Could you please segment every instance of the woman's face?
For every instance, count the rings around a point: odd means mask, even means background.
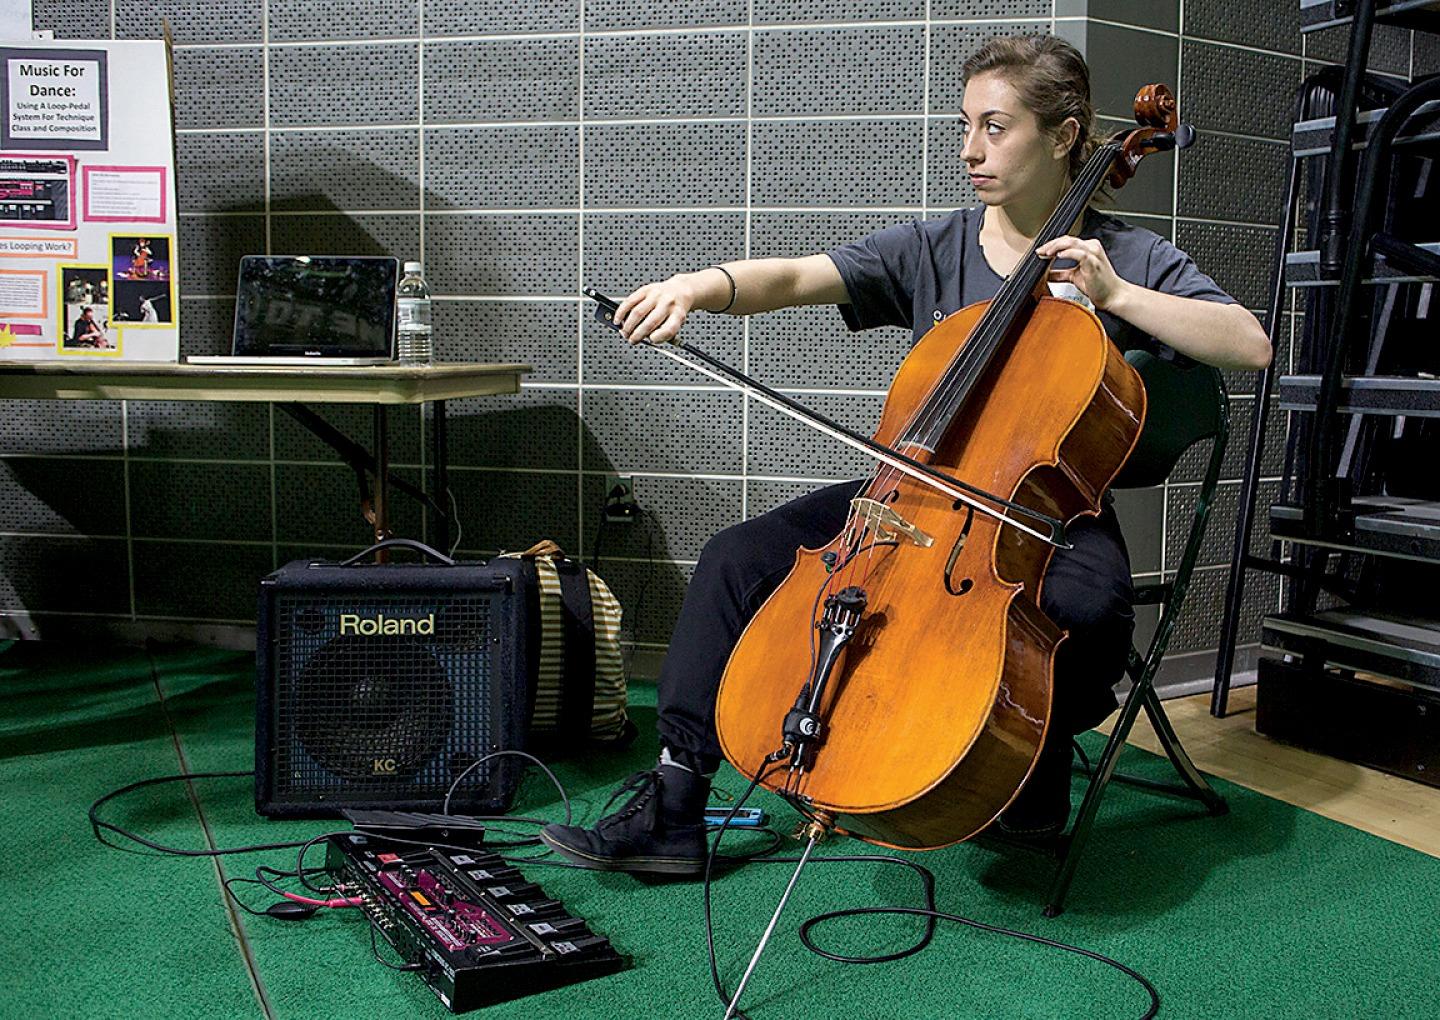
[[[1043,131],[1037,118],[1023,103],[1017,91],[999,73],[989,72],[974,76],[965,87],[960,124],[964,141],[962,157],[969,169],[972,184],[986,206],[1006,206],[1018,201],[1054,200],[1065,185],[1068,174],[1068,149],[1077,129],[1072,119],[1064,122],[1060,139]]]

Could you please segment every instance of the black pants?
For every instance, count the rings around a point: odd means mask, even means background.
[[[792,568],[796,548],[822,546],[841,531],[860,482],[844,482],[802,496],[749,521],[721,530],[706,543],[689,585],[659,678],[657,706],[660,742],[712,772],[722,758],[715,727],[716,696],[725,665],[745,625]],[[1118,705],[1111,688],[1121,679],[1134,623],[1128,553],[1113,510],[1109,505],[1098,518],[1083,518],[1068,529],[1073,549],[1055,551],[1042,590],[1042,608],[1058,626],[1071,632],[1057,654],[1051,737],[1062,742],[1102,721]]]

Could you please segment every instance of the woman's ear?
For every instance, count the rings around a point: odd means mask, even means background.
[[[1079,121],[1073,117],[1067,117],[1059,126],[1056,132],[1056,145],[1054,149],[1054,154],[1057,159],[1067,159],[1079,136],[1080,130]]]

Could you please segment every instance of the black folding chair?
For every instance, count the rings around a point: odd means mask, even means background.
[[[1085,771],[1091,778],[1070,834],[1058,842],[1060,861],[1044,913],[1051,918],[1060,913],[1108,784],[1113,780],[1200,800],[1214,816],[1229,810],[1224,800],[1211,788],[1185,752],[1154,689],[1154,680],[1184,605],[1194,567],[1211,512],[1228,435],[1228,399],[1220,372],[1209,365],[1178,366],[1141,351],[1130,351],[1125,356],[1144,379],[1150,411],[1136,448],[1112,488],[1143,488],[1163,483],[1184,453],[1200,441],[1211,440],[1210,459],[1198,493],[1187,542],[1179,565],[1171,580],[1135,586],[1134,605],[1160,604],[1163,612],[1145,655],[1132,646],[1126,669],[1133,683],[1098,763]],[[1115,773],[1116,762],[1141,708],[1145,711],[1165,751],[1184,783],[1167,783]]]

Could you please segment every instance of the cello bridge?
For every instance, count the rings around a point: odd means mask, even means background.
[[[869,497],[861,497],[851,500],[852,508],[857,512],[867,528],[871,530],[877,542],[897,542],[901,536],[920,547],[930,547],[934,542],[934,538],[906,520],[887,504]]]

